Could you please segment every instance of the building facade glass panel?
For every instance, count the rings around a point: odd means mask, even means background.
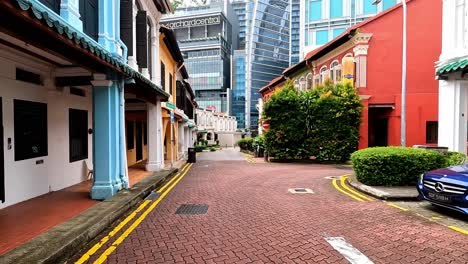
[[[364,0],[364,14],[373,14],[377,13],[377,5],[373,5],[374,0]]]
[[[384,0],[383,3],[383,10],[385,10],[395,5],[397,1],[395,0]]]
[[[335,18],[342,17],[343,15],[343,0],[330,0],[330,18]]]

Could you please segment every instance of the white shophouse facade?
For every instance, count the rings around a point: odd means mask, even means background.
[[[439,61],[436,64],[436,70],[439,81],[439,106],[438,145],[447,147],[452,151],[467,153],[467,107],[468,85],[468,54],[468,0],[443,0],[442,51]]]
[[[236,132],[237,130],[237,122],[235,117],[226,115],[222,113],[216,113],[210,110],[202,109],[196,109],[196,119],[198,130],[198,137],[207,140],[209,145],[216,144],[216,141],[219,141],[219,145],[223,147],[233,147],[242,134],[240,132]]]

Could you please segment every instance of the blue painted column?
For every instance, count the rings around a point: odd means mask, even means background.
[[[93,135],[94,167],[94,181],[91,190],[91,195],[92,199],[103,200],[115,195],[118,191],[122,189],[122,157],[121,153],[122,149],[121,138],[120,136],[122,123],[121,118],[121,95],[123,91],[121,87],[122,83],[118,79],[113,81],[107,80],[105,75],[95,75],[95,79],[92,83],[93,87],[93,123],[94,131]]]
[[[117,28],[121,29],[120,28],[120,22],[119,18],[120,10],[120,6],[116,3],[120,1],[108,0],[99,0],[99,37],[98,42],[106,48],[110,52],[116,54],[118,53],[118,40],[116,39],[117,33]]]
[[[83,24],[81,20],[80,21],[79,5],[79,1],[81,0],[63,0],[61,1],[60,10],[60,16],[64,19],[72,26],[78,30],[83,32]]]

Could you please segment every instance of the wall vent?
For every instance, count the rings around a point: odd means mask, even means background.
[[[78,88],[74,87],[70,87],[70,94],[83,97],[86,97],[86,93],[85,90]]]
[[[38,85],[42,85],[41,75],[28,71],[18,68],[16,68],[16,80],[22,81]]]

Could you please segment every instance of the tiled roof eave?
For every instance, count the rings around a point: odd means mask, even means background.
[[[468,67],[468,58],[460,58],[460,59],[448,62],[445,63],[439,66],[436,70],[436,74],[439,75],[450,73],[454,72],[461,71]]]
[[[157,92],[164,97],[169,98],[169,94],[152,82],[126,64],[122,62],[121,57],[115,55],[104,49],[101,45],[85,34],[75,30],[74,28],[64,21],[63,21],[61,17],[31,0],[15,0],[21,10],[31,12],[36,19],[45,23],[49,27],[55,30],[58,34],[62,35],[71,40],[77,45],[93,54],[102,60],[118,68],[130,77],[139,79]]]

